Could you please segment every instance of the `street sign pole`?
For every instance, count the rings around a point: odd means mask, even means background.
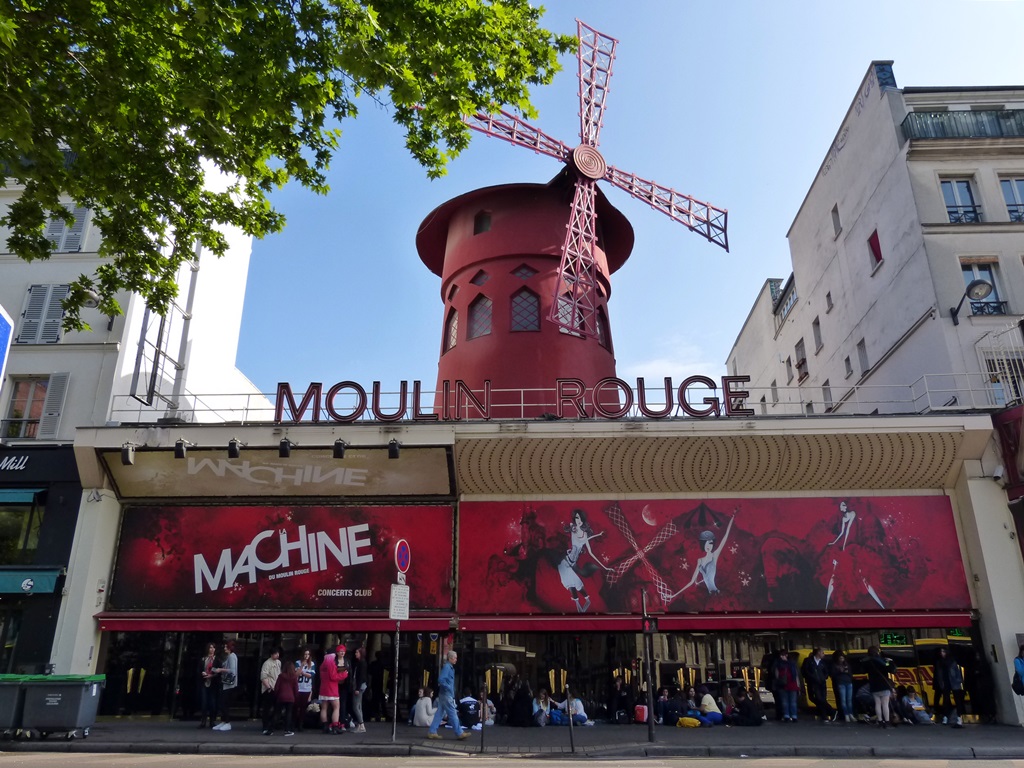
[[[410,590],[406,580],[406,575],[411,563],[411,552],[408,542],[404,539],[400,539],[396,544],[394,554],[396,569],[396,583],[392,584],[390,599],[389,618],[396,621],[396,629],[394,639],[394,658],[392,694],[392,744],[396,741],[398,713],[398,683],[401,621],[409,619]]]
[[[395,652],[394,659],[393,686],[392,713],[393,724],[392,729],[392,743],[396,742],[398,703],[397,705],[398,689],[399,652],[400,630],[401,620],[396,621],[396,629],[394,641]]]

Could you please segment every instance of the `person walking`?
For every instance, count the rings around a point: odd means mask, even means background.
[[[214,670],[221,665],[216,657],[216,643],[208,643],[205,654],[199,665],[200,681],[199,687],[200,699],[200,718],[199,728],[214,727],[217,715],[221,690],[221,684],[220,675]]]
[[[363,648],[357,648],[354,653],[354,658],[351,671],[352,677],[352,717],[355,724],[354,733],[365,733],[363,705],[364,701],[364,693],[367,689],[369,680],[368,666],[364,656],[365,652]]]
[[[942,724],[948,724],[954,728],[963,728],[962,717],[965,699],[962,671],[946,647],[942,645],[939,649],[939,655],[936,661],[933,679],[933,686],[935,691],[937,715],[940,710],[943,716]]]
[[[453,650],[449,650],[446,655],[446,660],[438,679],[438,689],[437,709],[427,735],[429,739],[438,740],[442,738],[437,732],[443,717],[447,716],[449,726],[453,729],[458,740],[464,740],[470,736],[470,731],[463,729],[459,719],[454,697],[455,675],[454,666],[458,660],[458,654]]]
[[[312,651],[307,647],[303,652],[301,658],[295,662],[295,666],[297,681],[297,696],[295,702],[295,711],[293,720],[297,731],[303,730],[304,723],[312,694],[313,681],[316,674],[316,664],[312,657]]]
[[[874,702],[876,717],[881,728],[888,728],[890,721],[890,700],[893,690],[893,685],[888,675],[888,661],[881,656],[878,646],[870,646],[865,661],[868,677],[868,685]]]
[[[295,704],[298,697],[298,679],[295,667],[290,664],[285,664],[282,668],[275,685],[274,693],[277,719],[283,723],[286,737],[294,735],[295,726],[294,722],[296,710]]]
[[[772,668],[772,683],[777,705],[781,702],[782,716],[782,722],[797,722],[798,718],[797,705],[797,696],[800,686],[796,663],[789,658],[789,651],[781,648]]]
[[[845,722],[855,722],[855,715],[853,701],[853,681],[852,670],[846,655],[841,651],[837,651],[833,656],[831,667],[831,676],[833,689],[840,712]]]
[[[816,647],[804,662],[801,670],[807,694],[808,700],[814,705],[816,714],[820,722],[825,723],[835,722],[836,712],[827,701],[827,684],[830,672],[828,664],[824,658],[824,652],[820,647]]]
[[[275,691],[278,678],[281,672],[280,648],[273,648],[261,668],[260,677],[260,707],[263,724],[263,735],[272,735],[276,711],[276,704]]]
[[[224,655],[220,667],[213,670],[219,675],[222,683],[220,700],[221,718],[221,724],[212,727],[213,730],[228,731],[232,730],[230,713],[238,686],[238,658],[234,651],[235,647],[235,641],[231,640],[225,643],[223,647]]]

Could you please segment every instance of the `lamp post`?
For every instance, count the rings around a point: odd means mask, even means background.
[[[969,298],[973,301],[981,301],[987,298],[994,291],[994,286],[989,282],[983,279],[975,279],[968,284],[956,307],[950,308],[950,313],[954,326],[959,326],[958,314],[965,299]]]

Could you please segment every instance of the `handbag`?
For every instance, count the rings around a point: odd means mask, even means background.
[[[221,674],[223,684],[230,687],[234,685],[236,678],[235,674],[229,672],[225,672]]]
[[[1016,695],[1024,696],[1024,680],[1022,680],[1020,673],[1015,671],[1011,683],[1011,688]]]

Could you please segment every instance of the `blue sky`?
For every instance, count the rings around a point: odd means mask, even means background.
[[[633,255],[613,277],[609,308],[619,376],[626,378],[724,374],[724,361],[761,286],[768,277],[786,278],[791,270],[785,235],[872,59],[892,60],[897,86],[1024,85],[1024,0],[863,0],[859,2],[606,0],[551,0],[543,20],[547,28],[574,35],[576,17],[619,40],[600,148],[608,163],[729,210],[729,254],[620,191],[603,184],[607,198],[629,218],[637,235]],[[364,98],[359,117],[344,124],[341,145],[329,175],[331,193],[321,197],[292,184],[271,197],[289,221],[284,232],[254,243],[237,366],[264,392],[273,392],[280,380],[295,384],[381,381],[386,391],[417,378],[433,389],[441,336],[440,280],[419,261],[414,242],[418,225],[435,206],[475,188],[505,183],[548,181],[560,169],[557,161],[479,134],[443,179],[431,181],[405,150],[402,135],[383,108]],[[579,123],[575,57],[565,56],[554,84],[534,91],[538,128],[574,147],[578,142]]]

